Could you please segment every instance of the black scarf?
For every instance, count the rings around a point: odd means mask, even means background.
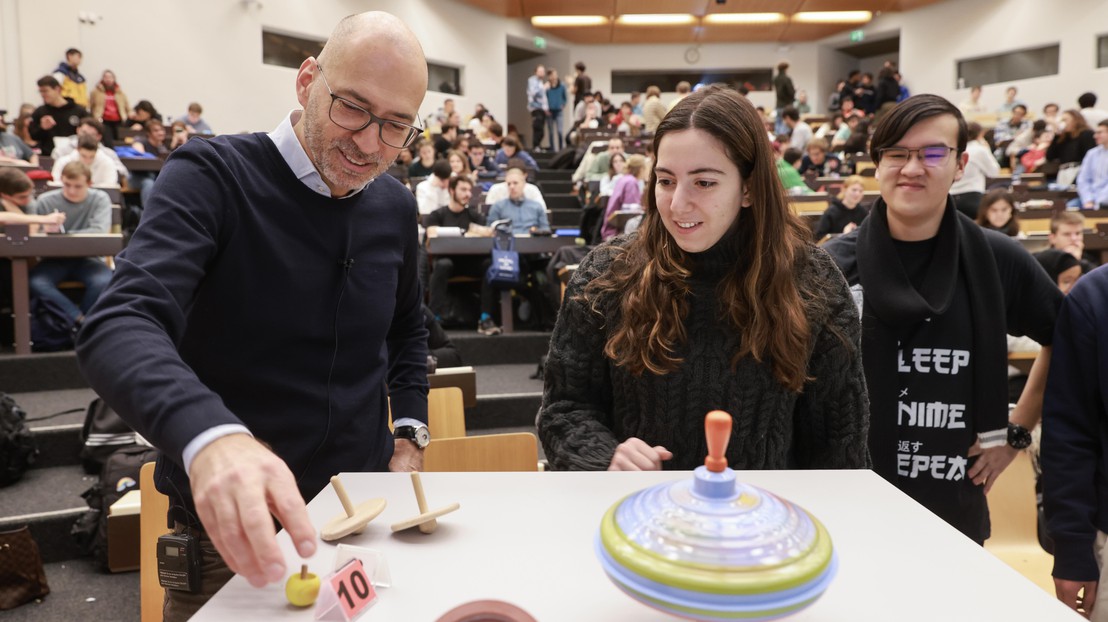
[[[918,292],[912,284],[898,257],[888,226],[885,201],[879,199],[858,231],[857,248],[857,267],[864,294],[862,350],[871,410],[869,445],[875,471],[890,481],[896,479],[896,418],[898,394],[897,360],[898,340],[906,341],[926,318],[945,313],[953,300],[960,270],[966,279],[972,315],[974,371],[974,389],[971,424],[975,433],[1006,428],[1007,422],[1005,306],[996,263],[984,234],[972,220],[958,213],[949,197],[931,264]]]

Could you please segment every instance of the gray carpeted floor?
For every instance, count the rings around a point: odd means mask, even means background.
[[[2,618],[5,622],[74,622],[84,620],[90,622],[136,622],[140,619],[139,582],[139,572],[112,574],[100,572],[90,559],[75,559],[64,562],[48,564],[44,567],[51,593],[40,602],[33,602],[3,613]]]

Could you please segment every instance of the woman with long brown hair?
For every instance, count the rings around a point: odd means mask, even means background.
[[[570,280],[550,345],[538,430],[552,469],[689,469],[701,464],[707,452],[703,431],[703,416],[713,408],[728,411],[736,420],[726,457],[735,468],[850,468],[867,466],[868,407],[859,346],[860,325],[856,308],[845,282],[830,258],[811,244],[809,231],[793,213],[776,173],[773,154],[757,112],[747,100],[726,87],[710,86],[683,99],[665,116],[654,136],[655,159],[646,188],[643,224],[635,234],[617,237],[591,252]]]

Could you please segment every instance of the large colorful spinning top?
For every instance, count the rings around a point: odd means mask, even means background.
[[[602,519],[596,550],[605,571],[616,586],[633,598],[653,608],[693,620],[730,621],[768,620],[790,615],[812,604],[825,590],[837,571],[837,561],[829,534],[817,519],[796,505],[765,490],[738,482],[724,456],[731,429],[731,415],[715,410],[707,415],[706,425],[709,453],[704,466],[696,468],[693,479],[655,486],[632,494],[612,506]]]

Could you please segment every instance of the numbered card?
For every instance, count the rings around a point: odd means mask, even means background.
[[[355,558],[323,579],[314,617],[318,620],[342,620],[349,622],[355,619],[377,601],[376,593],[361,561]]]
[[[383,554],[377,550],[340,543],[336,548],[335,562],[332,570],[338,570],[352,559],[357,558],[362,562],[366,574],[370,579],[373,586],[377,588],[386,588],[391,587],[392,582],[390,569]]]

